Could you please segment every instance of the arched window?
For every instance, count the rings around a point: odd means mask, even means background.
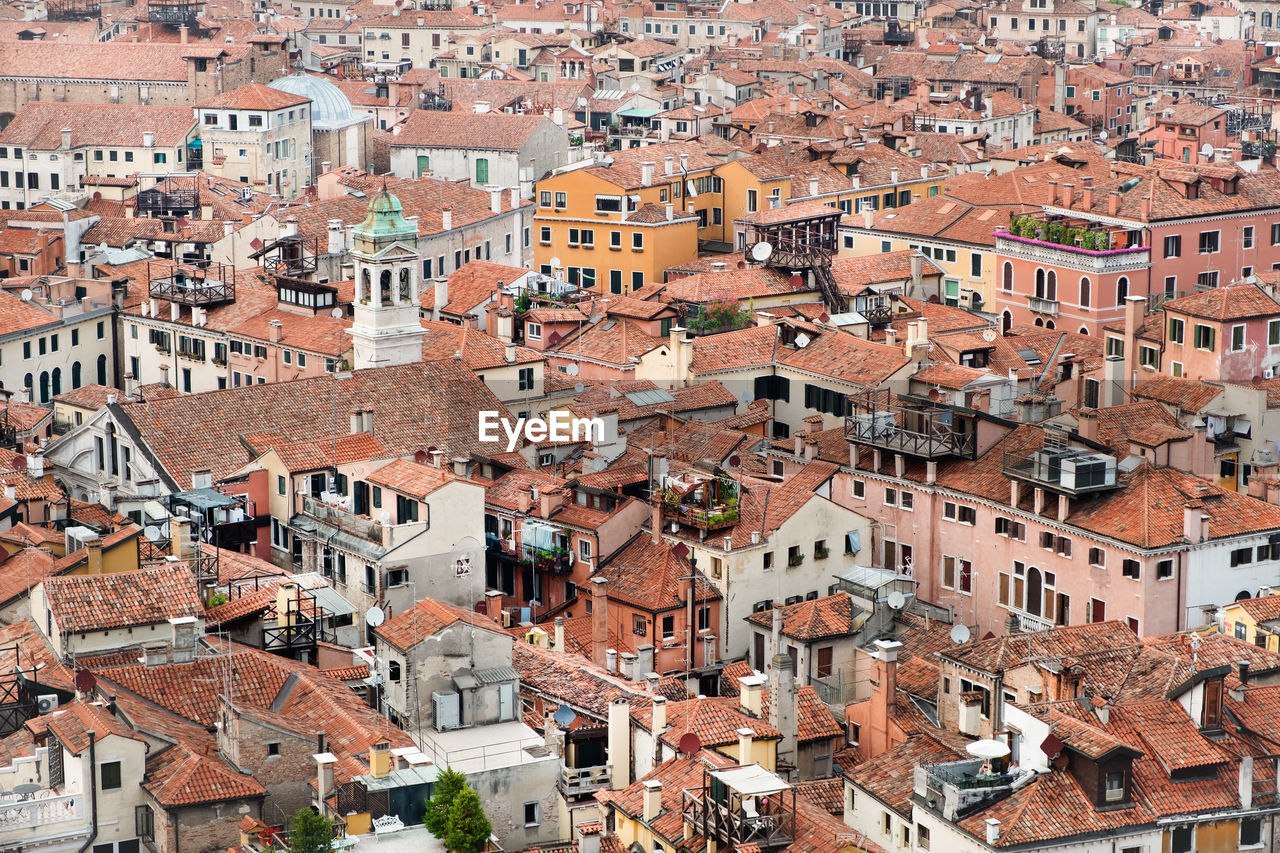
[[[107,358],[105,354],[100,354],[97,360],[97,385],[108,385],[107,374]]]
[[[51,396],[56,396],[61,394],[62,372],[60,368],[54,368],[51,375]]]
[[[1053,320],[1049,320],[1045,322],[1045,327],[1050,330],[1056,329],[1056,325]]]
[[[1007,310],[1002,313],[1002,331],[1006,333],[1011,329],[1012,323],[1012,317],[1010,312]]]
[[[1273,17],[1271,12],[1267,11],[1262,13],[1261,18],[1261,24],[1262,28],[1271,28]]]
[[[1117,305],[1123,305],[1124,302],[1128,295],[1128,290],[1129,282],[1127,278],[1123,276],[1118,279],[1117,286]]]
[[[1003,266],[1002,277],[1002,289],[1006,291],[1013,291],[1013,269],[1011,263],[1005,262]]]
[[[1089,331],[1087,327],[1081,326],[1077,333],[1085,336],[1089,336]]]
[[[1052,301],[1057,301],[1056,290],[1057,279],[1055,271],[1050,270],[1047,274],[1046,283],[1046,288],[1045,299]]]
[[[1029,613],[1037,616],[1041,614],[1043,593],[1042,576],[1039,569],[1033,566],[1027,569],[1027,582],[1025,610]]]
[[[379,305],[391,305],[391,296],[392,274],[389,269],[384,269],[380,276]]]
[[[1082,277],[1080,281],[1080,289],[1079,304],[1083,307],[1089,307],[1091,298],[1091,281],[1086,277]]]
[[[50,397],[50,374],[46,371],[40,374],[39,383],[39,402],[43,404],[48,402]]]
[[[1043,327],[1044,323],[1043,319],[1037,316],[1034,321],[1034,325],[1038,327]]]
[[[369,304],[371,297],[371,275],[369,269],[363,269],[362,274],[360,301],[364,304]]]
[[[73,363],[71,371],[72,381],[72,388],[75,389],[80,387],[82,383],[82,367],[81,362],[77,361]]]
[[[27,373],[24,377],[23,388],[29,390],[34,388],[34,379],[32,373]]]
[[[1045,271],[1038,267],[1035,274],[1035,298],[1042,299],[1046,298],[1045,293]]]
[[[411,275],[409,267],[405,267],[400,270],[399,277],[399,299],[403,304],[408,304],[412,301],[411,292]]]

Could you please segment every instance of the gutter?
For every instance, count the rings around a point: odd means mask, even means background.
[[[90,785],[91,817],[91,831],[89,836],[82,845],[78,848],[77,853],[84,853],[92,846],[98,835],[98,809],[97,788],[96,747],[96,734],[94,730],[87,730],[89,741]]]

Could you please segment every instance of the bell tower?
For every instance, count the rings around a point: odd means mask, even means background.
[[[354,264],[355,280],[354,323],[349,331],[353,338],[354,368],[361,369],[421,361],[421,346],[425,332],[419,320],[419,255],[416,249],[417,229],[404,218],[400,201],[386,190],[385,186],[370,202],[366,219],[353,231],[354,245],[350,255]]]

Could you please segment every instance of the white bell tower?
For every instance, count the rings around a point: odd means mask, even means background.
[[[354,368],[362,369],[421,361],[422,340],[425,333],[419,319],[420,258],[416,249],[417,229],[403,218],[401,202],[384,188],[371,200],[367,217],[354,231],[354,245],[350,255],[354,263],[355,279],[354,323],[349,331],[353,338]]]

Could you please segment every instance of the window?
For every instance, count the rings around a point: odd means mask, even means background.
[[[277,493],[282,496],[286,494],[287,484],[286,477],[282,475],[277,475]]]
[[[1106,803],[1122,802],[1125,798],[1125,775],[1124,771],[1119,771],[1115,772],[1107,772],[1105,780],[1105,791],[1104,798]]]
[[[851,494],[854,499],[865,499],[865,481],[856,479],[855,478],[852,482]]]
[[[1198,349],[1213,351],[1214,347],[1215,328],[1201,324],[1197,324],[1194,328],[1194,346]]]
[[[1245,226],[1242,230],[1242,249],[1252,249],[1254,246],[1254,226]]]
[[[542,190],[539,195],[539,205],[542,207],[551,207],[552,201],[552,195],[551,191]]]
[[[1125,559],[1122,563],[1122,576],[1135,579],[1140,579],[1140,564],[1137,560],[1129,559]]]
[[[1253,562],[1253,551],[1252,547],[1233,549],[1230,555],[1230,566],[1235,567]]]
[[[121,761],[113,761],[100,764],[100,786],[102,790],[115,790],[122,788]]]
[[[1100,548],[1093,547],[1089,549],[1088,560],[1090,566],[1101,568],[1105,568],[1105,551]]]
[[[1156,571],[1156,580],[1166,580],[1173,577],[1173,559],[1163,559],[1157,562]]]
[[[823,678],[830,677],[833,670],[833,646],[822,647],[817,649],[816,662],[816,673],[818,677]]]
[[[747,212],[756,212],[758,208],[758,191],[753,189],[747,189]]]
[[[1085,408],[1098,408],[1100,401],[1100,382],[1095,379],[1085,379],[1084,399],[1083,404]]]
[[[667,614],[662,617],[662,639],[667,640],[674,639],[675,635],[674,615]]]
[[[774,553],[772,551],[763,553],[762,564],[764,570],[769,571],[773,569]]]
[[[1164,238],[1164,258],[1173,258],[1180,257],[1181,253],[1181,235],[1171,235]]]
[[[1188,826],[1174,828],[1171,834],[1170,853],[1192,853],[1194,836],[1194,827]]]
[[[1081,307],[1089,307],[1091,300],[1091,281],[1086,277],[1082,277],[1080,282],[1079,303]]]
[[[949,589],[953,589],[965,594],[972,594],[972,564],[969,560],[945,554],[942,559],[942,587]]]
[[[526,334],[529,339],[534,341],[541,340],[541,324],[531,322],[526,324]]]
[[[961,505],[950,502],[944,502],[943,509],[943,519],[954,521],[960,524],[973,525],[976,519],[976,513],[973,507]]]
[[[526,368],[521,368],[518,373],[518,390],[532,390],[534,387],[534,370],[531,366]]]
[[[1244,350],[1246,342],[1245,337],[1246,326],[1241,324],[1231,326],[1231,335],[1230,352],[1240,352]]]
[[[1261,827],[1261,819],[1254,817],[1252,818],[1242,817],[1239,824],[1239,846],[1244,847],[1261,846],[1262,842]]]
[[[1139,360],[1141,366],[1152,369],[1158,368],[1158,349],[1144,345],[1140,347]]]
[[[279,742],[267,742],[267,752],[268,756],[280,756],[280,746]]]
[[[1197,275],[1197,283],[1200,288],[1217,288],[1219,281],[1219,274],[1217,270],[1213,271],[1202,272]]]
[[[486,184],[489,180],[489,162],[487,158],[477,158],[475,162],[475,182],[481,184]]]
[[[548,226],[541,226],[539,230],[539,237],[540,245],[551,245],[551,228]]]
[[[642,251],[644,247],[644,238],[642,232],[633,232],[632,237],[632,249],[636,251]]]
[[[1275,223],[1271,225],[1271,245],[1280,245],[1280,223]]]
[[[638,636],[647,636],[647,620],[642,615],[633,615],[633,633]]]
[[[1168,339],[1170,343],[1176,343],[1180,344],[1184,343],[1184,338],[1185,324],[1184,320],[1172,317],[1169,321]]]
[[[135,807],[135,834],[141,838],[150,841],[154,841],[154,814],[150,806],[143,804]]]
[[[898,491],[894,488],[886,488],[883,502],[885,506],[897,506],[898,502]]]
[[[540,814],[541,804],[537,802],[524,803],[524,818],[526,827],[535,826],[540,823]]]
[[[1199,234],[1199,254],[1207,254],[1218,253],[1220,246],[1220,231],[1206,231]]]
[[[930,831],[928,827],[922,824],[916,825],[917,846],[924,850],[930,850]]]

